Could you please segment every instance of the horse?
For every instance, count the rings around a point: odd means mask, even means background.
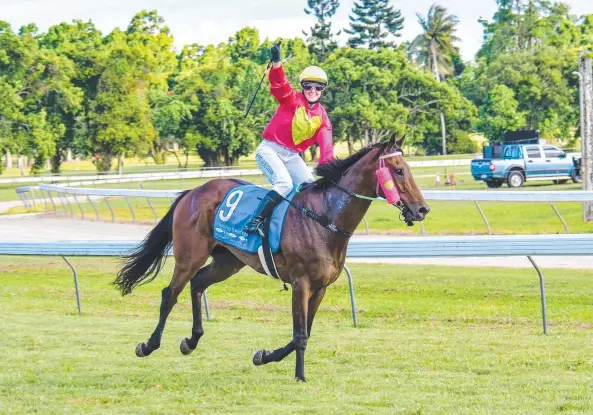
[[[368,146],[344,159],[337,159],[317,166],[314,173],[320,178],[299,192],[292,201],[285,218],[280,248],[274,258],[279,278],[292,289],[293,338],[287,345],[273,351],[259,350],[254,354],[253,363],[257,366],[280,361],[296,350],[295,379],[305,382],[304,357],[314,318],[328,286],[335,282],[343,270],[349,238],[363,219],[371,203],[381,193],[376,173],[379,164],[387,166],[402,199],[396,204],[401,219],[411,225],[424,219],[429,210],[401,150],[405,136],[397,141],[394,136],[389,141]],[[193,352],[204,334],[201,309],[202,295],[210,285],[224,281],[247,266],[264,275],[265,271],[257,254],[250,254],[218,242],[213,236],[213,222],[218,206],[231,189],[247,182],[234,179],[215,179],[193,189],[183,191],[174,201],[166,214],[131,254],[124,256],[114,284],[126,296],[137,286],[154,280],[164,264],[163,260],[172,244],[175,264],[171,283],[163,289],[158,324],[147,342],[138,343],[135,352],[138,357],[146,357],[159,348],[166,320],[186,284],[190,281],[193,319],[191,337],[181,340],[180,349],[185,356]],[[213,257],[211,263],[204,267],[209,257]]]

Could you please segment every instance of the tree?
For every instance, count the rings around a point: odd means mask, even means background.
[[[478,55],[490,62],[496,59],[501,55],[527,51],[534,52],[538,49],[550,46],[561,49],[579,42],[580,34],[574,17],[566,4],[543,0],[497,0],[498,8],[491,23],[482,18],[480,22],[484,27],[484,41]]]
[[[218,48],[208,47],[199,63],[197,73],[204,82],[200,83],[196,92],[196,97],[200,104],[191,121],[195,127],[188,129],[189,136],[185,137],[197,141],[196,146],[198,153],[207,166],[230,165],[236,164],[239,157],[248,154],[253,150],[256,138],[256,129],[252,127],[253,121],[244,117],[244,113],[249,97],[247,90],[254,91],[258,80],[254,68],[255,64],[244,59],[232,66],[227,52],[224,47]]]
[[[34,60],[30,50],[20,37],[15,34],[7,22],[0,21],[0,151],[3,155],[8,151],[22,153],[26,151],[25,140],[29,127],[25,115],[25,100],[28,90],[25,81],[27,71]]]
[[[334,15],[339,5],[339,0],[307,0],[308,8],[304,9],[305,13],[309,15],[313,14],[317,20],[314,26],[310,28],[310,33],[302,32],[307,38],[308,47],[310,54],[316,58],[319,63],[324,62],[327,58],[338,46],[332,34],[330,18]]]
[[[154,140],[150,149],[150,153],[154,160],[158,160],[162,161],[162,154],[169,151],[170,144],[174,142],[179,142],[182,130],[182,122],[191,118],[191,106],[175,95],[173,90],[169,93],[156,89],[150,92],[149,100],[152,110],[151,117],[151,121],[158,135],[158,140]],[[175,152],[179,165],[181,168],[181,163]]]
[[[539,49],[535,52],[527,51],[501,55],[489,64],[485,59],[479,60],[477,66],[463,74],[459,83],[462,92],[480,108],[484,105],[491,91],[498,85],[503,85],[514,92],[519,111],[525,113],[526,127],[539,130],[543,137],[568,137],[578,124],[578,80],[572,74],[576,69],[579,52],[575,49],[560,50],[548,47]]]
[[[452,74],[453,70],[452,63],[452,57],[455,51],[453,43],[459,39],[455,36],[456,28],[459,21],[456,16],[447,14],[447,10],[439,5],[433,4],[430,8],[426,18],[417,13],[418,20],[425,33],[417,36],[411,43],[410,50],[418,62],[433,73],[438,82],[446,76]],[[441,113],[442,154],[447,154],[446,135],[446,125],[443,114]]]
[[[242,59],[246,59],[255,61],[258,57],[260,43],[258,30],[254,28],[244,28],[237,32],[234,36],[230,38],[227,47],[231,62],[235,63]]]
[[[475,111],[469,101],[462,97],[458,90],[453,86],[439,83],[428,73],[419,70],[411,65],[403,51],[393,51],[385,49],[378,52],[368,50],[343,48],[329,58],[326,63],[327,69],[332,75],[332,85],[324,103],[331,117],[336,138],[347,141],[350,149],[358,139],[365,145],[376,143],[395,133],[399,135],[407,133],[410,141],[424,146],[432,134],[438,131],[437,114],[441,111],[451,117],[450,124],[452,129],[459,131],[471,129]]]
[[[108,57],[106,66],[99,79],[96,98],[91,109],[91,117],[95,129],[90,136],[89,145],[92,152],[100,156],[96,161],[97,169],[101,171],[110,171],[113,157],[122,155],[126,152],[137,154],[141,152],[148,152],[151,144],[158,136],[151,122],[151,110],[148,97],[150,82],[147,78],[152,74],[145,74],[140,68],[145,67],[146,63],[142,62],[138,65],[138,56],[134,51],[139,49],[130,46],[127,42],[126,33],[116,30],[108,36]]]
[[[516,130],[525,127],[525,114],[518,110],[519,104],[515,98],[514,91],[503,85],[496,85],[490,92],[485,102],[480,111],[480,120],[478,124],[478,128],[489,140],[502,139],[506,131]]]
[[[52,171],[58,172],[65,157],[67,148],[78,154],[86,155],[91,152],[89,145],[91,137],[97,133],[97,127],[93,121],[93,111],[98,91],[98,86],[100,77],[105,68],[107,59],[107,47],[103,43],[103,36],[95,27],[93,23],[76,20],[71,24],[63,23],[50,27],[47,33],[40,36],[39,40],[41,48],[54,51],[61,57],[69,60],[75,68],[69,76],[72,86],[78,88],[81,92],[80,106],[76,112],[71,111],[65,115],[66,133],[56,144],[56,149],[52,159]]]
[[[395,42],[387,40],[390,35],[393,37],[399,37],[403,26],[404,19],[401,15],[401,11],[389,5],[389,0],[360,0],[360,3],[355,1],[352,11],[352,15],[349,16],[350,22],[350,28],[344,31],[351,36],[348,40],[348,44],[352,47],[366,47],[369,49],[377,50],[384,47],[393,47]]]
[[[438,81],[454,73],[453,58],[458,52],[453,44],[460,39],[455,36],[459,21],[457,17],[453,15],[447,14],[447,10],[439,5],[433,4],[425,17],[417,13],[418,21],[424,32],[417,36],[412,42],[409,49],[416,62],[426,69],[432,72]]]
[[[155,10],[149,11],[144,10],[133,17],[126,31],[126,43],[129,50],[130,64],[138,83],[136,90],[139,99],[141,111],[146,112],[139,115],[140,119],[139,128],[148,131],[147,140],[150,136],[149,153],[157,165],[165,163],[168,144],[171,138],[168,134],[178,128],[178,119],[188,112],[183,103],[174,99],[167,100],[162,98],[170,94],[168,80],[177,67],[177,59],[173,51],[173,37],[163,18]],[[163,118],[167,118],[174,124],[167,128],[163,122]],[[155,121],[159,121],[158,128]]]

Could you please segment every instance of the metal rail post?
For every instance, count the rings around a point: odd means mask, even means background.
[[[134,211],[132,206],[127,196],[124,196],[124,198],[131,212],[132,216],[132,222],[135,223],[136,223],[136,219]]]
[[[151,202],[149,197],[147,196],[146,195],[146,199],[153,213],[155,222],[155,226],[158,222],[158,217],[154,208]],[[141,182],[140,184],[140,188],[143,190],[145,190]]]
[[[353,323],[354,327],[356,327],[358,322],[357,319],[357,315],[354,290],[353,283],[353,281],[351,273],[349,269],[345,264],[344,266],[344,271],[346,272],[348,279],[350,296],[352,315]]]
[[[527,256],[527,257],[537,271],[539,277],[540,287],[540,292],[542,312],[543,328],[543,334],[546,335],[548,334],[547,323],[547,315],[546,298],[545,291],[544,278],[539,268],[531,256]]]
[[[53,206],[54,214],[58,215],[57,214],[57,209],[54,201],[52,195],[51,197],[51,193],[48,189],[48,195],[50,199]]]
[[[85,218],[84,212],[80,203],[78,199],[77,198],[76,194],[73,194],[73,196],[80,210],[81,214],[81,219],[84,220]]]
[[[485,215],[478,202],[476,201],[474,201],[474,202],[480,213],[484,222],[486,225],[488,232],[489,235],[492,235],[491,228],[487,219]]]
[[[115,220],[115,217],[114,212],[109,203],[108,197],[104,197],[106,198],[104,199],[110,211],[112,217],[112,221],[114,224]]]
[[[35,197],[34,191],[34,187],[33,186],[29,189],[31,189],[30,196],[33,206],[34,210],[36,211],[37,209]]]
[[[23,204],[26,209],[30,208],[29,207],[28,199],[21,193],[17,193],[19,198]]]
[[[44,210],[47,215],[48,211],[48,206],[47,199],[46,199],[44,191],[41,189],[39,189],[44,203]]]
[[[88,195],[87,194],[87,198],[94,210],[96,215],[96,220],[99,221],[99,213],[97,209],[90,196]]]
[[[73,273],[74,279],[76,296],[78,311],[79,314],[82,314],[81,307],[81,303],[79,290],[78,277],[76,269],[74,267],[68,260],[65,256],[61,256],[71,269]]]
[[[66,203],[64,203],[64,195],[62,193],[58,193],[59,199],[60,197],[60,202],[62,206],[63,212],[64,210],[64,215],[68,216],[68,213],[66,209]]]
[[[64,197],[68,205],[68,206],[70,213],[71,219],[74,219],[74,215],[71,203],[70,204],[70,199],[67,194],[64,194]]]
[[[210,321],[210,314],[209,307],[208,298],[206,290],[203,293],[204,305],[207,321]]]
[[[567,224],[563,218],[559,211],[556,207],[553,202],[550,202],[551,207],[552,207],[556,214],[559,218],[563,225],[565,230],[565,233],[568,234],[570,233]]]

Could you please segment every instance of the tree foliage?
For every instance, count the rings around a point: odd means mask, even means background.
[[[126,29],[103,34],[90,22],[58,23],[42,34],[33,23],[14,31],[8,23],[0,21],[0,154],[26,155],[32,161],[31,170],[38,173],[50,159],[53,172],[58,172],[69,150],[82,157],[92,157],[99,171],[112,169],[114,160],[133,155],[151,157],[157,164],[174,154],[181,168],[187,167],[189,154],[197,152],[208,166],[237,164],[239,158],[252,153],[277,106],[269,91],[266,79],[247,118],[245,112],[264,74],[271,46],[278,39],[262,39],[255,28],[243,28],[219,45],[188,44],[176,51],[172,32],[156,10],[144,10],[133,16]],[[329,75],[329,86],[322,99],[334,126],[334,141],[345,141],[352,150],[355,145],[375,143],[394,133],[407,136],[406,143],[423,153],[441,153],[441,131],[446,131],[446,151],[453,152],[475,151],[475,145],[470,137],[476,131],[490,138],[500,137],[505,130],[521,128],[539,129],[542,137],[562,139],[578,134],[578,79],[575,75],[580,52],[593,48],[593,14],[575,18],[565,4],[544,0],[497,0],[498,8],[491,20],[482,20],[485,39],[474,63],[463,62],[455,42],[458,19],[437,3],[430,8],[426,16],[418,15],[422,30],[408,48],[395,43],[404,24],[400,13],[386,0],[356,0],[350,17],[348,46],[337,46],[331,21],[339,4],[338,0],[307,0],[305,11],[317,19],[305,38],[286,39],[282,44],[285,71],[292,85],[298,87],[298,76],[305,65],[321,65]]]
[[[437,79],[443,79],[448,76],[452,75],[455,71],[453,59],[459,53],[454,44],[455,42],[459,41],[455,34],[460,20],[455,16],[448,14],[446,9],[433,3],[425,17],[417,13],[418,20],[424,32],[417,36],[411,43],[409,48],[412,56],[416,61],[420,65],[434,74]]]
[[[307,0],[308,8],[305,8],[305,13],[309,15],[312,14],[316,19],[315,25],[310,29],[310,33],[302,32],[307,38],[308,47],[310,54],[316,58],[319,63],[324,62],[327,58],[338,46],[332,31],[330,18],[334,15],[339,5],[339,0]]]
[[[401,15],[401,11],[392,7],[389,3],[389,0],[361,0],[354,2],[352,13],[349,17],[350,23],[350,28],[344,31],[351,36],[348,40],[348,45],[352,47],[367,47],[368,49],[377,50],[381,48],[395,46],[394,41],[390,39],[399,37],[403,26],[404,19]]]

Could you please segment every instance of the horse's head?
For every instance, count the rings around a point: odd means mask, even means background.
[[[382,173],[386,174],[392,178],[395,188],[387,182],[382,189],[384,196],[400,210],[402,219],[411,227],[414,221],[422,221],[428,213],[430,209],[425,200],[413,177],[410,167],[404,159],[402,150],[401,149],[405,140],[405,136],[398,140],[393,136],[391,140],[384,147],[384,149],[380,155],[380,165],[383,166]]]

